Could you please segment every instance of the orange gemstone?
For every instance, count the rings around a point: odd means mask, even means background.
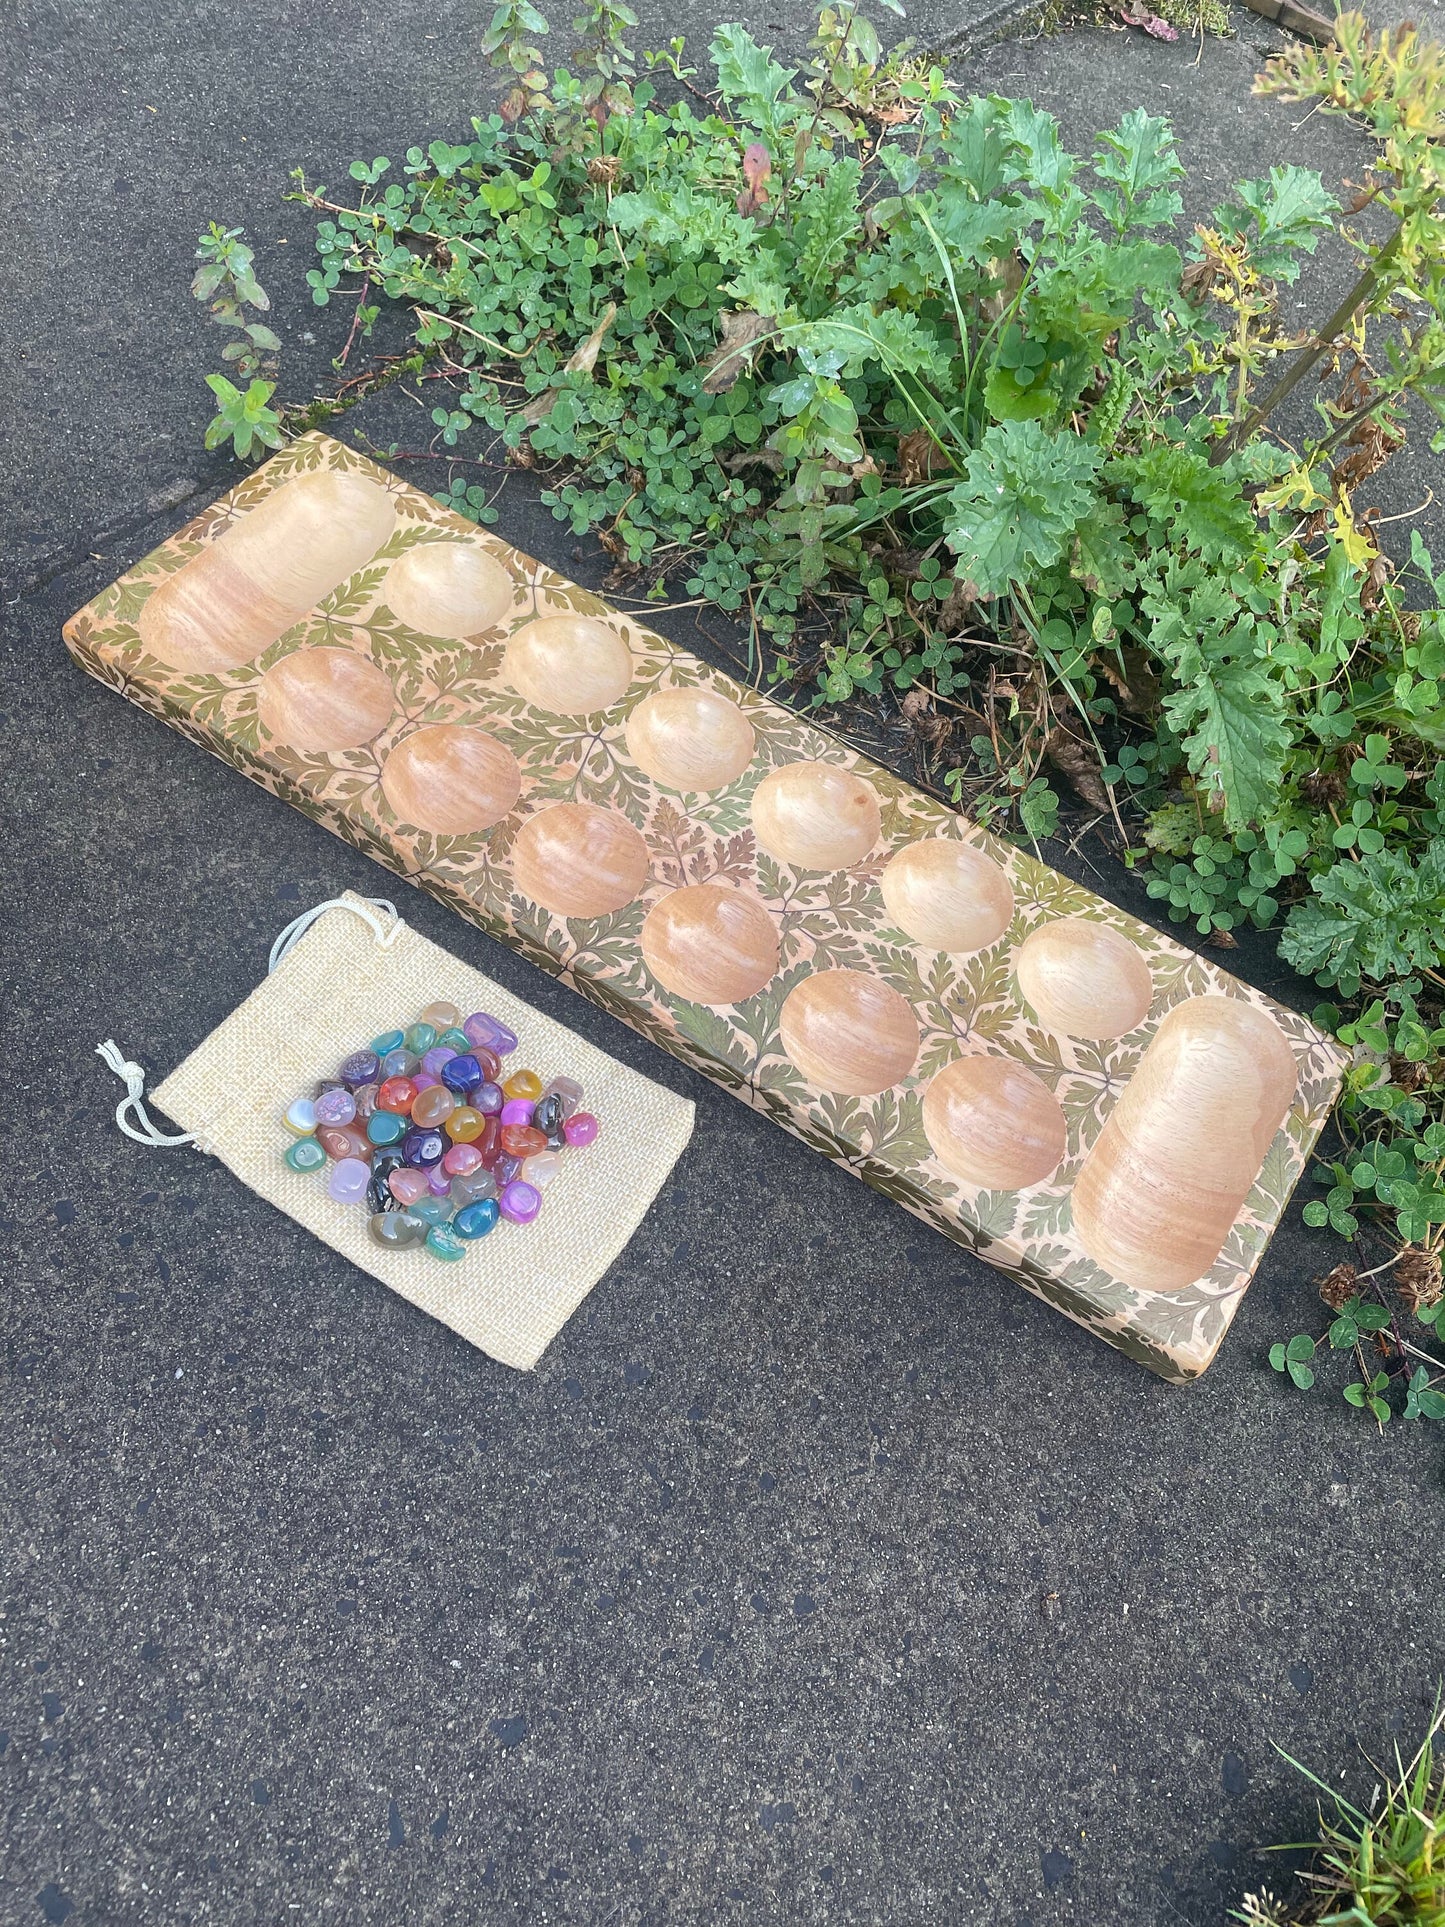
[[[377,1090],[376,1105],[378,1109],[401,1115],[409,1115],[418,1093],[416,1086],[409,1077],[401,1076],[386,1079]]]
[[[321,1126],[316,1135],[328,1157],[334,1160],[357,1159],[368,1162],[375,1148],[363,1131],[352,1124],[340,1126]]]
[[[445,1117],[443,1128],[453,1142],[464,1143],[470,1142],[480,1136],[485,1127],[487,1120],[471,1106],[460,1105]]]
[[[410,1115],[414,1124],[421,1127],[433,1127],[441,1124],[458,1107],[459,1101],[455,1095],[443,1085],[438,1084],[424,1089],[417,1094],[412,1105]]]
[[[509,1154],[521,1159],[546,1150],[547,1142],[545,1134],[531,1126],[521,1125],[503,1126],[500,1133],[500,1145]]]

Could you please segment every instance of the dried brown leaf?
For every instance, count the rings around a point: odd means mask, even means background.
[[[1101,765],[1093,746],[1074,736],[1061,726],[1056,726],[1046,740],[1045,751],[1049,760],[1081,798],[1093,808],[1106,813],[1110,807],[1108,793],[1100,775]]]
[[[898,443],[898,463],[902,484],[909,486],[927,478],[947,466],[946,458],[932,435],[925,429],[920,428],[901,436]]]
[[[596,328],[574,352],[565,365],[564,373],[591,373],[596,364],[603,341],[616,319],[617,311],[615,304],[609,304]],[[549,414],[563,391],[554,386],[533,397],[521,412],[524,420],[530,425],[535,425]]]
[[[749,310],[722,310],[719,314],[721,337],[718,347],[699,364],[705,372],[701,385],[703,393],[714,395],[729,391],[744,372],[750,369],[759,345],[775,331],[776,321]]]
[[[1162,684],[1148,656],[1136,646],[1124,645],[1120,651],[1102,651],[1096,659],[1096,665],[1115,690],[1123,707],[1130,713],[1148,719],[1157,713],[1162,699]]]

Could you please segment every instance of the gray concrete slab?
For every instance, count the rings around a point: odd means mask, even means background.
[[[52,556],[50,581],[7,609],[0,749],[9,794],[3,1006],[10,1023],[1,1497],[7,1572],[0,1598],[0,1921],[21,1923],[548,1922],[1213,1923],[1262,1869],[1253,1847],[1307,1829],[1313,1800],[1274,1745],[1370,1789],[1353,1747],[1418,1729],[1441,1671],[1442,1445],[1403,1427],[1383,1441],[1342,1405],[1286,1394],[1263,1362],[1269,1340],[1302,1322],[1330,1246],[1294,1225],[1276,1240],[1218,1366],[1187,1393],[1164,1388],[422,897],[403,904],[419,928],[699,1105],[696,1138],[633,1244],[531,1377],[498,1368],[346,1265],[191,1152],[146,1152],[117,1136],[94,1042],[109,1034],[164,1071],[255,984],[275,928],[336,890],[395,888],[375,867],[72,669],[58,642],[62,617],[182,518],[146,501],[225,486],[229,467],[197,452],[210,344],[181,299],[192,231],[211,211],[293,240],[271,272],[288,332],[299,328],[300,222],[260,218],[293,160],[336,180],[352,154],[447,130],[476,96],[465,7],[379,6],[25,10],[19,84],[29,200],[0,314],[28,357],[12,412],[26,467],[7,476],[5,554],[18,573]],[[1241,47],[1192,49],[1093,35],[996,51],[968,72],[1090,121],[1177,90],[1189,141],[1211,169],[1273,142],[1233,109],[1251,63]],[[601,560],[510,490],[505,533],[585,580]],[[1241,972],[1297,997],[1264,944],[1244,947]],[[397,396],[349,424],[389,438]],[[1113,868],[1089,880],[1138,909],[1132,883]]]

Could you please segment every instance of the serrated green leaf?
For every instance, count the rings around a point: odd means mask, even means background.
[[[958,558],[957,572],[986,596],[1000,594],[1031,567],[1047,566],[1063,554],[1076,528],[1095,500],[1094,480],[1101,462],[1100,454],[1074,434],[1050,432],[1034,422],[1008,422],[991,426],[964,463],[967,480],[951,490],[947,500],[946,540]]]

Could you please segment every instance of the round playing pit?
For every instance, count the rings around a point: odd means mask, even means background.
[[[504,674],[511,686],[531,704],[552,714],[589,715],[611,708],[629,688],[634,670],[632,655],[622,637],[606,623],[586,616],[557,616],[539,618],[515,631],[507,645]]]
[[[833,969],[806,978],[789,993],[780,1012],[780,1036],[788,1058],[809,1081],[821,1089],[845,1095],[862,1096],[878,1094],[908,1075],[916,1058],[919,1042],[917,1023],[910,1006],[901,995],[879,979],[848,969]]]
[[[846,769],[818,761],[800,761],[773,769],[760,783],[751,803],[752,822],[760,846],[777,860],[801,869],[826,870],[847,867],[861,860],[879,839],[881,820],[877,798],[870,784]]]
[[[777,972],[779,956],[777,931],[773,919],[757,896],[740,889],[709,883],[678,889],[657,903],[644,919],[640,946],[650,972],[671,993],[705,1005],[728,1005],[742,1001],[763,988]]]
[[[389,607],[404,625],[425,634],[448,640],[466,639],[496,626],[513,606],[513,581],[500,562],[465,541],[443,541],[416,545],[397,558],[387,574],[383,592]]]
[[[645,885],[648,868],[648,851],[641,834],[616,811],[588,804],[560,802],[541,809],[523,824],[512,847],[512,868],[515,885],[535,903],[559,916],[589,918],[617,912],[635,899]]]
[[[1033,1071],[1006,1058],[980,1055],[958,1058],[932,1079],[923,1099],[923,1128],[935,1155],[952,1176],[972,1186],[1015,1189],[1045,1180],[1064,1157],[1067,1141],[1067,1119],[1051,1091]]]
[[[424,727],[405,739],[387,756],[381,782],[388,804],[402,824],[437,835],[466,834],[489,828],[511,812],[520,794],[522,778],[518,762],[506,745],[482,730],[471,725],[443,724]]]
[[[341,647],[305,648],[281,659],[265,672],[258,693],[258,714],[265,729],[275,741],[302,752],[342,751],[368,743],[384,728],[396,709],[395,691],[385,674],[365,656]]]
[[[701,688],[671,688],[656,691],[644,699],[628,720],[625,737],[630,756],[645,773],[663,786],[683,792],[706,792],[725,786],[740,777],[754,757],[755,741],[753,729],[736,703],[716,692]]]

